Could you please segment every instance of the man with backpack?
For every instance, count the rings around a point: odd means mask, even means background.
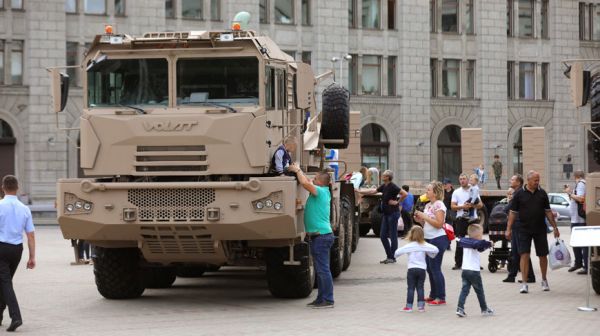
[[[565,192],[569,194],[570,200],[571,229],[574,227],[586,225],[585,212],[584,207],[586,188],[585,175],[583,171],[579,170],[574,172],[575,185],[573,189],[566,186]],[[588,247],[573,247],[573,251],[575,256],[575,262],[573,267],[569,268],[568,272],[573,272],[581,268],[583,269],[576,273],[579,274],[587,274],[588,266]]]

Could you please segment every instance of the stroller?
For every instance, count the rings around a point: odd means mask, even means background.
[[[489,238],[492,243],[492,247],[488,259],[488,269],[491,273],[495,273],[498,269],[506,266],[508,270],[508,265],[510,262],[511,248],[505,234],[507,228],[508,216],[504,210],[506,204],[498,204],[493,209],[489,219]]]

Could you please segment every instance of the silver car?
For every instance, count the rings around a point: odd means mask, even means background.
[[[558,214],[558,221],[570,221],[570,209],[569,204],[570,206],[568,194],[564,193],[548,193],[550,205],[552,210],[556,211]]]

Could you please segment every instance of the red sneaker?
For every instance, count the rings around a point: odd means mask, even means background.
[[[425,298],[425,302],[429,302],[434,301],[434,299],[430,297],[426,297],[428,298]]]
[[[432,306],[437,306],[446,305],[446,301],[445,300],[441,300],[437,299],[439,300],[434,300],[427,303]]]
[[[401,310],[404,312],[409,313],[413,312],[413,309],[408,307],[405,307]]]

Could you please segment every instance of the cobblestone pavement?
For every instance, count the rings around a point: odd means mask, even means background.
[[[506,271],[502,269],[493,275],[485,269],[482,273],[488,304],[496,310],[496,317],[480,317],[476,296],[471,291],[466,304],[467,318],[459,319],[454,313],[460,288],[460,271],[451,271],[453,252],[446,252],[443,268],[447,283],[448,306],[427,308],[426,313],[402,313],[406,292],[406,257],[394,265],[381,265],[377,262],[384,257],[380,241],[374,237],[362,238],[353,258],[351,268],[335,281],[336,308],[327,310],[313,310],[304,307],[311,299],[293,300],[274,299],[269,295],[263,273],[256,270],[226,268],[217,273],[209,273],[200,279],[177,279],[173,288],[165,290],[147,290],[142,298],[136,300],[118,301],[105,300],[96,291],[91,266],[70,266],[73,256],[69,241],[63,240],[58,227],[42,227],[37,230],[38,250],[38,269],[25,271],[25,254],[14,281],[25,324],[17,331],[22,334],[40,335],[303,335],[311,333],[317,335],[484,335],[598,335],[600,328],[600,312],[588,313],[577,311],[577,307],[585,304],[585,276],[567,273],[566,268],[549,272],[550,292],[542,292],[539,284],[531,284],[529,295],[518,294],[519,284],[505,284],[500,281],[506,277]],[[590,302],[592,306],[600,307],[600,296],[593,294]],[[487,267],[486,252],[482,257],[482,266]],[[563,237],[568,241],[567,229],[563,227]],[[541,278],[536,264],[537,278]],[[5,313],[5,326],[9,316]]]

